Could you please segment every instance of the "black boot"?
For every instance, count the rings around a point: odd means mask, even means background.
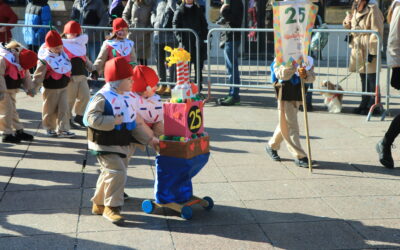
[[[83,122],[83,116],[79,115],[76,115],[74,119],[74,123],[75,122],[81,126],[82,127],[86,127]]]
[[[392,157],[391,150],[391,144],[387,143],[385,138],[384,138],[376,144],[376,151],[378,152],[379,156],[379,160],[382,165],[387,168],[394,168],[394,161]]]
[[[21,140],[17,137],[11,134],[3,134],[2,141],[4,143],[13,143],[17,144],[21,142]]]
[[[17,130],[15,136],[16,134],[16,137],[20,139],[22,141],[32,141],[34,138],[35,137],[31,135],[24,132],[23,129],[19,129],[21,130]]]

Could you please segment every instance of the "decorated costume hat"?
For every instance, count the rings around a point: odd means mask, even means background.
[[[112,25],[113,29],[112,32],[115,33],[118,31],[122,30],[124,28],[128,28],[128,24],[126,23],[124,19],[120,18],[116,18],[115,20],[114,18]]]
[[[146,66],[142,65],[137,65],[133,70],[133,82],[132,91],[135,92],[143,92],[147,90],[151,90],[152,88],[158,84],[159,80],[158,76],[154,70]]]
[[[58,33],[58,32],[54,30],[51,30],[46,34],[45,41],[46,46],[50,48],[59,46],[64,44],[63,43],[61,37]]]
[[[38,58],[36,53],[30,50],[26,49],[22,49],[20,53],[19,54],[19,62],[22,68],[26,70],[27,70],[35,66],[37,62]]]
[[[79,23],[75,21],[69,21],[69,22],[65,24],[63,33],[66,34],[81,34],[82,32],[82,31],[81,27]]]
[[[133,75],[132,66],[128,63],[124,57],[116,57],[112,59],[111,59],[106,62],[104,71],[105,81],[108,82],[118,81],[132,76]]]

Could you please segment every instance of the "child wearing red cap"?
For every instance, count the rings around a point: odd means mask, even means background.
[[[21,86],[26,90],[27,94],[32,96],[32,90],[33,86],[30,75],[29,69],[36,65],[37,57],[36,53],[30,50],[24,49],[19,43],[12,41],[6,45],[0,44],[0,130],[2,133],[2,142],[7,143],[20,143],[21,140],[28,141],[33,141],[33,136],[24,132],[23,126],[19,120],[19,116],[16,109],[16,94],[18,93]],[[13,131],[15,128],[15,134]]]
[[[129,161],[135,150],[135,146],[134,142],[138,141],[146,145],[150,145],[156,148],[158,144],[158,139],[154,137],[153,133],[144,123],[142,118],[136,112],[134,107],[136,101],[131,91],[132,85],[132,77],[133,73],[131,65],[122,57],[116,57],[106,62],[104,71],[106,85],[95,94],[91,99],[85,112],[83,121],[88,128],[88,147],[91,153],[97,156],[101,172],[97,181],[95,193],[91,200],[93,201],[92,212],[94,214],[101,215],[108,220],[116,224],[123,222],[123,218],[120,213],[122,207],[124,203],[124,191],[127,175],[127,169]]]
[[[95,69],[92,63],[86,55],[86,45],[88,41],[88,34],[82,34],[82,30],[80,24],[75,21],[69,21],[64,27],[62,38],[64,49],[70,60],[72,65],[70,81],[67,88],[68,92],[69,117],[71,126],[76,128],[75,122],[83,127],[83,114],[90,98],[90,91],[86,76],[88,71],[92,73]],[[72,110],[74,107],[75,117],[72,122]]]
[[[133,82],[132,91],[134,96],[137,100],[136,104],[136,109],[138,113],[143,119],[148,126],[153,130],[155,136],[158,137],[164,134],[163,115],[163,106],[161,98],[159,95],[155,94],[159,80],[157,75],[154,70],[146,66],[142,65],[137,65],[133,70]]]
[[[44,89],[42,97],[43,98],[42,115],[42,122],[43,126],[46,130],[48,136],[69,137],[75,137],[74,133],[70,132],[68,97],[67,87],[70,80],[72,66],[67,54],[64,50],[63,43],[60,35],[55,30],[51,30],[46,35],[45,42],[40,48],[38,54],[39,61],[38,61],[36,70],[33,77],[33,81],[35,85],[36,92],[42,84]]]
[[[128,34],[128,24],[121,18],[115,18],[112,25],[113,28],[111,37],[104,41],[96,60],[94,63],[97,71],[92,72],[91,77],[96,80],[99,74],[103,73],[105,63],[112,58],[121,56],[129,63],[137,63],[136,53],[134,43],[133,41],[127,38]]]

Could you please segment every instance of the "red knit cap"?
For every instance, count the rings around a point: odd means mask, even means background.
[[[124,28],[128,28],[128,24],[126,23],[124,19],[120,18],[115,18],[117,19],[114,19],[112,24],[113,30],[112,29],[113,33],[114,33],[123,29]]]
[[[133,75],[132,66],[128,63],[124,57],[116,57],[111,59],[106,62],[104,71],[105,81],[108,82],[122,80],[126,78],[130,77]]]
[[[146,87],[148,87],[152,88],[158,84],[159,80],[159,79],[156,73],[153,69],[143,65],[137,65],[133,70],[133,82],[132,91],[135,92],[143,92],[147,90],[148,88]]]
[[[38,58],[36,53],[30,50],[24,49],[23,48],[19,54],[19,62],[22,68],[26,70],[30,69],[36,65],[37,63]]]
[[[81,27],[79,23],[75,21],[70,21],[65,24],[63,33],[66,34],[81,34],[82,32],[82,31]]]
[[[46,46],[50,48],[55,47],[62,45],[63,45],[61,37],[58,33],[58,32],[54,30],[51,30],[46,34],[45,41]]]

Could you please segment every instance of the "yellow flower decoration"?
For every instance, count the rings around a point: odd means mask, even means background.
[[[171,53],[172,54],[168,57],[166,59],[167,62],[169,67],[179,62],[189,62],[191,58],[189,52],[182,48],[176,48],[172,49],[171,47],[165,45],[164,50]]]

